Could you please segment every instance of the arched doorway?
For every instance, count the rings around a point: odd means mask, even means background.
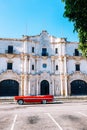
[[[0,96],[14,96],[19,95],[19,83],[17,81],[13,80],[4,80],[0,82]]]
[[[41,83],[41,95],[48,95],[49,93],[49,82],[47,80],[43,80]]]
[[[71,95],[87,95],[87,83],[85,81],[81,80],[75,80],[71,82]]]

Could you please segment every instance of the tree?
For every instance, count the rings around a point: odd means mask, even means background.
[[[68,21],[72,21],[74,25],[74,31],[77,31],[79,39],[79,48],[82,52],[82,53],[86,58],[87,56],[87,0],[63,0],[61,1],[65,3],[65,6],[64,17],[66,17],[70,20]]]

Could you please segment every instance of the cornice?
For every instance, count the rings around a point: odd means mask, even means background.
[[[58,59],[63,60],[64,58],[65,56],[66,58],[66,54],[64,57],[63,55],[59,56],[60,55],[56,56],[53,55],[49,56],[42,56],[29,54],[26,54],[28,56],[31,58],[31,57],[34,58],[39,59],[37,58],[45,59],[43,60],[50,58],[52,60]],[[25,54],[23,55],[25,56]]]
[[[59,58],[59,56],[50,56],[51,60],[54,60]]]
[[[79,44],[79,42],[67,42],[67,44]]]
[[[78,61],[83,60],[87,60],[82,56],[67,56],[67,60],[74,60]]]
[[[76,71],[72,73],[67,76],[70,77],[76,75],[82,75],[87,77],[87,74],[80,71]]]
[[[0,41],[18,41],[22,42],[23,40],[23,39],[11,38],[0,38]]]
[[[2,58],[6,58],[10,59],[18,57],[20,57],[20,54],[0,54],[1,59]]]
[[[7,70],[2,73],[0,75],[5,75],[6,73],[6,75],[10,73],[11,74],[18,76],[20,76],[20,74],[18,74],[18,73],[11,70]]]

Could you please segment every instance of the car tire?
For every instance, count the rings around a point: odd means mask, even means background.
[[[44,100],[43,99],[42,104],[46,104],[47,102],[48,101]]]
[[[25,102],[21,99],[16,102],[20,105],[23,105],[24,103]]]

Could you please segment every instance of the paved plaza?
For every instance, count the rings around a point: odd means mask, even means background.
[[[0,130],[87,130],[87,102],[79,103],[67,103],[49,104],[29,104],[25,105],[11,104],[0,104]]]

